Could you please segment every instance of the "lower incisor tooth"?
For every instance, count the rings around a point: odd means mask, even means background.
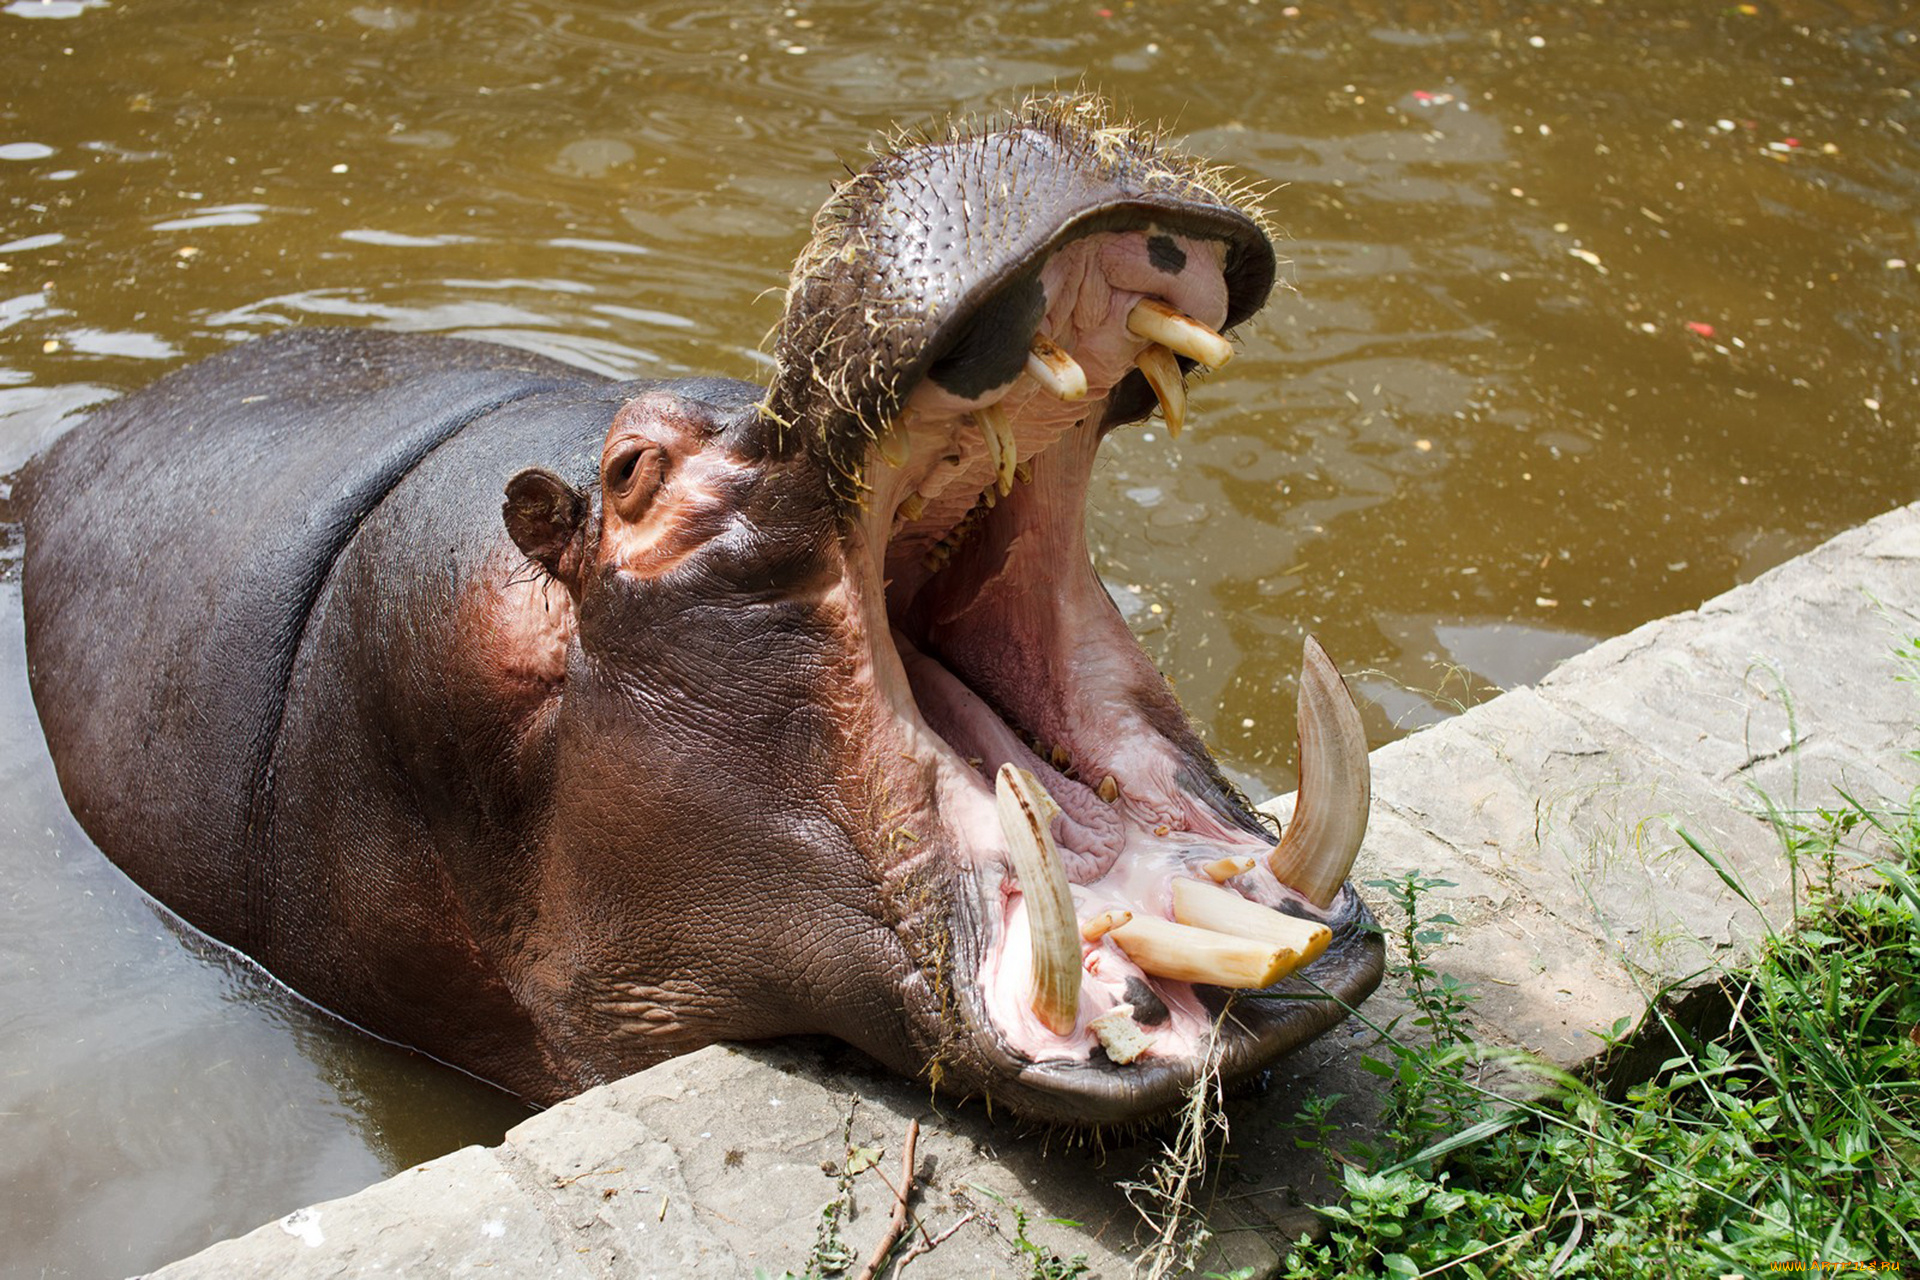
[[[1245,898],[1230,888],[1184,877],[1173,882],[1173,918],[1180,923],[1291,949],[1299,954],[1302,966],[1320,957],[1331,941],[1331,930],[1324,924],[1291,916]]]
[[[1209,879],[1218,884],[1244,873],[1252,868],[1255,860],[1251,857],[1224,857],[1203,865],[1200,869]]]
[[[1127,924],[1113,929],[1108,935],[1144,973],[1179,981],[1210,984],[1233,989],[1264,989],[1301,966],[1301,955],[1291,948],[1255,941],[1153,917],[1137,916]]]
[[[1113,929],[1125,924],[1133,918],[1131,911],[1111,909],[1102,912],[1082,923],[1080,931],[1083,939],[1088,942],[1098,942]]]

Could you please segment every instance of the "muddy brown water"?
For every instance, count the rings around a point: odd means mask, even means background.
[[[1102,455],[1091,518],[1102,575],[1232,773],[1258,793],[1290,787],[1292,672],[1307,629],[1352,673],[1376,744],[1456,712],[1604,637],[1698,602],[1916,493],[1917,27],[1900,4],[1347,3],[815,4],[733,8],[427,0],[410,5],[12,0],[0,5],[0,475],[8,475],[93,405],[230,344],[292,324],[351,324],[496,338],[619,375],[766,374],[760,343],[811,212],[876,131],[999,107],[1051,85],[1096,84],[1202,151],[1270,183],[1288,282],[1229,368],[1194,389],[1194,421],[1177,443],[1156,423],[1122,433]],[[59,802],[24,685],[15,529],[0,529],[0,1269],[18,1275],[131,1273],[464,1143],[492,1141],[524,1112],[486,1087],[334,1024],[238,960],[173,925],[92,849]]]

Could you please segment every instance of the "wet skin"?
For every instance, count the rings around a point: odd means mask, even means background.
[[[489,344],[376,333],[294,331],[196,364],[110,406],[44,457],[26,480],[25,597],[33,689],[68,801],[97,843],[154,896],[338,1014],[544,1102],[714,1041],[824,1031],[900,1069],[1042,1118],[1095,1122],[1164,1110],[1209,1063],[1242,1077],[1327,1028],[1378,983],[1382,952],[1341,865],[1320,892],[1267,859],[1274,836],[1224,780],[1092,574],[1083,537],[1086,483],[1105,434],[1147,415],[1193,359],[1135,331],[1141,302],[1165,304],[1202,331],[1231,330],[1266,300],[1274,260],[1258,221],[1204,172],[1077,105],[1033,112],[1003,130],[904,148],[841,187],[796,270],[771,389],[725,380],[625,384]],[[1015,869],[1004,795],[1027,784],[1060,812],[1035,826],[1076,920],[1110,909],[1164,919],[1175,884],[1238,857],[1232,892],[1283,917],[1327,925],[1311,963],[1252,992],[1174,977],[1123,932],[1073,941],[1074,994],[1046,1004],[1032,873]],[[1087,390],[1061,393],[1030,367],[1036,334],[1068,350]],[[1090,1028],[1123,1005],[1149,1047],[1125,1062]]]

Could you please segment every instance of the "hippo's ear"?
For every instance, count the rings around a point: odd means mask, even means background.
[[[532,561],[541,566],[577,594],[580,557],[578,553],[585,532],[590,506],[587,497],[552,471],[531,466],[516,473],[507,483],[502,511],[504,523],[515,545]]]

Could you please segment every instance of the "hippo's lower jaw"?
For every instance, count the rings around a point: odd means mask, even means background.
[[[944,929],[908,942],[933,977],[934,1070],[950,1084],[987,1093],[1025,1113],[1090,1122],[1164,1111],[1213,1063],[1225,1076],[1245,1075],[1330,1026],[1377,984],[1383,954],[1364,907],[1344,883],[1365,828],[1368,785],[1364,736],[1338,673],[1310,640],[1301,697],[1302,806],[1279,847],[1221,775],[1094,574],[1083,534],[1087,490],[1099,442],[1150,387],[1176,433],[1184,416],[1183,363],[1223,364],[1231,349],[1213,329],[1227,311],[1222,242],[1164,217],[1073,239],[1026,273],[1027,306],[985,306],[945,368],[937,363],[872,448],[862,477],[870,495],[848,533],[852,584],[896,734],[877,749],[894,801],[887,817],[892,879],[933,873],[948,881]],[[1038,313],[1038,323],[1005,323],[1018,312]]]

